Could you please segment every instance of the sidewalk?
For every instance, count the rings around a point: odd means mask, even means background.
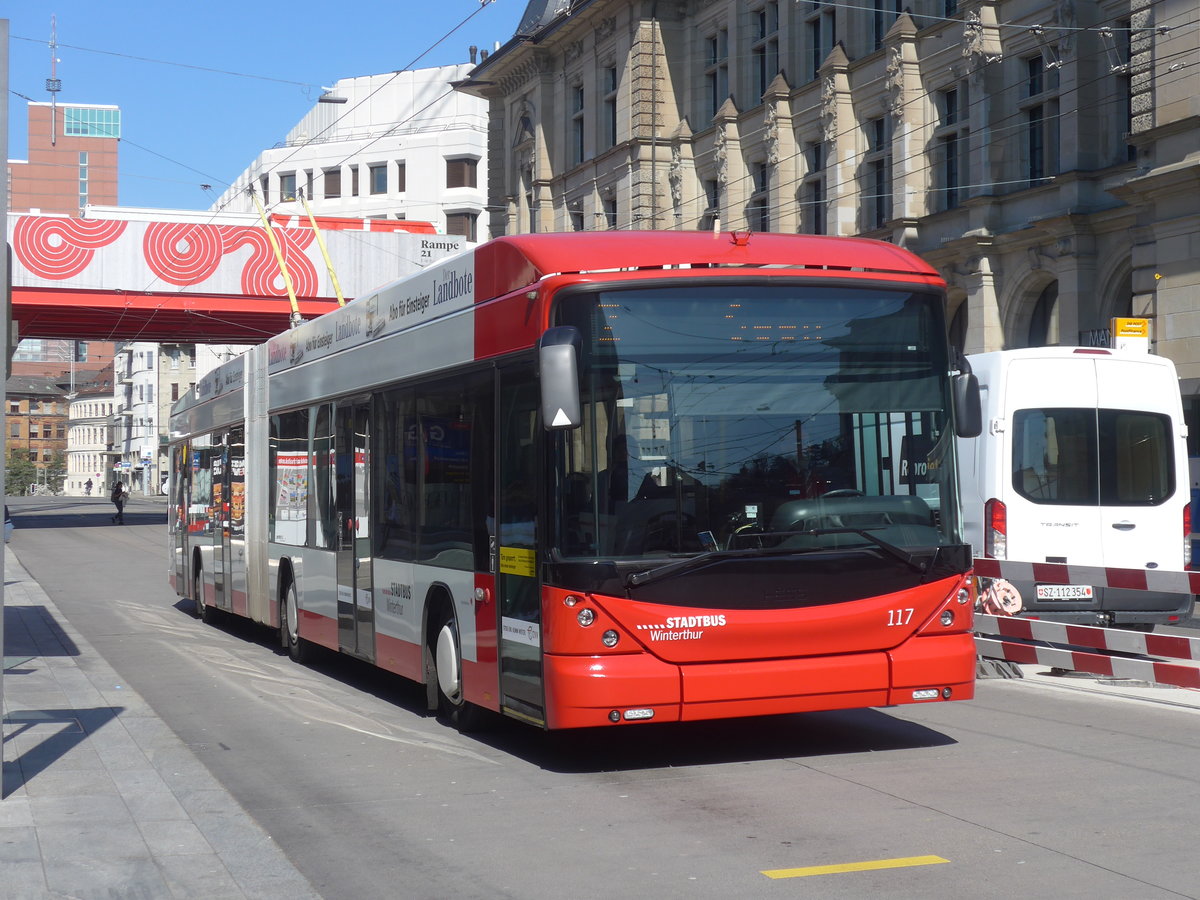
[[[316,898],[320,897],[262,829],[143,701],[72,628],[10,550],[5,546],[3,717],[3,783],[0,795],[0,899],[15,900],[42,898]]]

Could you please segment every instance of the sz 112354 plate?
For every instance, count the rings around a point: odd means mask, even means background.
[[[1036,595],[1039,600],[1059,600],[1094,599],[1094,591],[1092,585],[1057,585],[1037,584],[1036,589]]]

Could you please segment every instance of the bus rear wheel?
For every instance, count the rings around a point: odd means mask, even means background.
[[[462,670],[461,647],[457,626],[452,615],[446,612],[441,626],[436,633],[433,654],[439,705],[439,714],[461,731],[466,732],[478,730],[485,724],[486,714],[485,710],[465,700],[462,688]]]
[[[299,635],[299,615],[297,594],[294,581],[289,583],[284,596],[280,602],[280,629],[281,643],[293,661],[303,664],[311,661],[313,654],[313,648],[311,643]]]

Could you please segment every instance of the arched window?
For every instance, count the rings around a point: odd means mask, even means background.
[[[1058,282],[1052,282],[1044,288],[1035,305],[1030,321],[1027,346],[1034,347],[1056,345],[1060,343],[1058,300]]]

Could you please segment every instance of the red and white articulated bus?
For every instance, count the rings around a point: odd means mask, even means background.
[[[971,698],[974,685],[970,548],[962,537],[953,436],[978,430],[978,385],[949,358],[942,282],[932,268],[901,248],[868,240],[799,235],[640,232],[523,235],[494,239],[282,334],[212,372],[171,415],[170,580],[206,621],[222,611],[276,627],[292,657],[303,662],[318,646],[347,654],[426,685],[429,704],[466,729],[490,709],[548,729],[706,719]]]

